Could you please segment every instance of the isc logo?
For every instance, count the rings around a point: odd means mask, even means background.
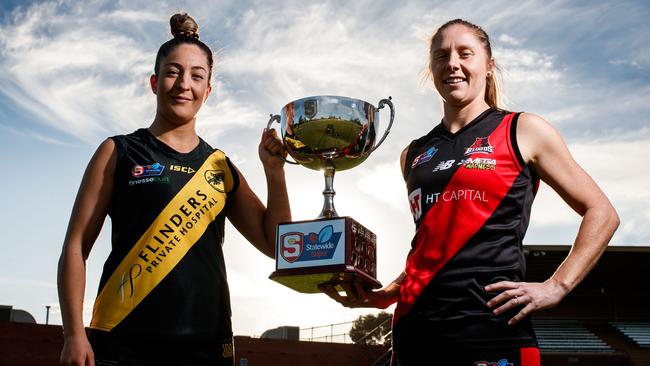
[[[170,165],[170,171],[173,171],[186,173],[191,174],[195,172],[195,170],[190,167],[187,167],[175,165]]]
[[[295,232],[288,232],[290,233],[283,234],[280,238],[281,245],[280,249],[281,255],[287,262],[292,263],[298,259],[302,253],[303,249],[303,240],[304,236],[303,233]]]

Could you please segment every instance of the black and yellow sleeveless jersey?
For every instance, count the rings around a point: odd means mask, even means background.
[[[232,196],[239,184],[237,172],[226,156],[202,140],[194,150],[188,153],[179,153],[157,139],[145,128],[131,134],[112,137],[117,148],[117,161],[109,213],[112,223],[112,250],[105,263],[90,327],[132,339],[163,340],[188,339],[207,340],[219,348],[224,344],[224,354],[232,351],[231,309],[222,246],[226,213]]]
[[[503,280],[520,281],[524,279],[525,268],[522,240],[528,225],[531,206],[540,181],[533,170],[525,164],[517,146],[516,127],[518,114],[490,108],[456,133],[451,133],[440,123],[428,134],[412,142],[407,153],[404,175],[416,228],[405,270],[406,276],[400,289],[400,296],[394,318],[394,348],[397,353],[434,352],[456,347],[536,347],[535,336],[528,318],[513,327],[506,324],[516,311],[495,316],[485,304],[497,294],[485,292],[484,286]]]

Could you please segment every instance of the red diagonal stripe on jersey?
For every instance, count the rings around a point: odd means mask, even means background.
[[[521,170],[509,146],[509,136],[510,126],[514,113],[507,115],[489,137],[490,144],[495,148],[492,154],[477,154],[465,157],[476,157],[496,159],[497,163],[495,170],[468,169],[461,166],[451,179],[444,191],[439,195],[440,199],[427,213],[418,229],[415,248],[407,260],[405,272],[406,276],[400,288],[400,299],[394,314],[393,325],[402,316],[409,311],[422,291],[439,271],[465,244],[485,223],[506,195]],[[485,200],[479,199],[464,199],[445,201],[442,196],[446,193],[464,191],[483,192]],[[467,183],[481,187],[479,189],[474,188]]]

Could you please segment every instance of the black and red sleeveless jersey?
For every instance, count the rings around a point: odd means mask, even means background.
[[[507,321],[516,313],[510,312],[496,317],[485,304],[497,294],[485,292],[484,286],[503,280],[523,281],[525,265],[521,242],[528,225],[530,210],[539,182],[538,177],[523,161],[516,142],[517,114],[489,108],[456,133],[449,132],[441,123],[426,135],[412,142],[407,153],[404,171],[416,232],[405,268],[406,276],[402,284],[393,324],[394,348],[396,353],[424,345],[432,350],[448,347],[513,347],[536,346],[536,340],[528,319],[514,326],[508,326]]]
[[[132,269],[123,281],[119,291],[110,291],[106,296],[128,298],[134,292],[133,282],[137,275],[142,278],[156,270],[155,266],[168,260],[169,254],[181,249],[171,240],[182,238],[193,231],[198,219],[202,220],[210,208],[202,200],[205,194],[200,191],[191,190],[182,199],[186,202],[200,202],[196,205],[185,204],[179,207],[167,207],[174,197],[184,194],[184,189],[209,156],[218,151],[201,139],[197,147],[189,153],[179,153],[156,138],[146,129],[140,129],[131,134],[111,137],[115,142],[117,153],[117,162],[114,175],[114,185],[108,212],[112,222],[112,250],[105,263],[99,287],[100,293],[104,291],[107,282],[120,264],[158,216],[170,212],[168,228],[174,228],[174,233],[156,236],[165,239],[165,244],[152,240],[138,256],[153,267],[138,266],[136,271]],[[113,334],[131,339],[164,340],[193,339],[210,341],[214,348],[221,348],[220,343],[229,343],[232,337],[230,300],[222,248],[226,212],[238,184],[237,172],[228,159],[224,157],[225,175],[234,182],[226,193],[228,198],[223,209],[169,274],[118,324],[111,330]],[[94,325],[98,314],[96,309],[90,328],[105,329]]]

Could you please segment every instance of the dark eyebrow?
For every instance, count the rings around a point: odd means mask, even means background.
[[[435,56],[442,55],[449,53],[449,50],[447,49],[439,48],[432,51],[431,55]]]
[[[164,67],[165,66],[173,66],[182,69],[182,67],[180,64],[172,62],[168,62],[170,63],[165,63]],[[207,71],[204,67],[200,66],[192,66],[191,69],[194,70],[203,70],[204,72],[208,72]]]

